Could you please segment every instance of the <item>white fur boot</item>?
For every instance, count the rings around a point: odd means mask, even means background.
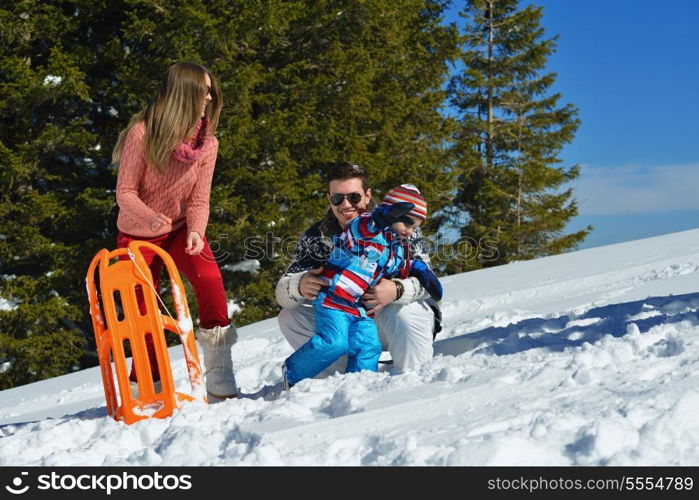
[[[232,345],[237,341],[237,329],[232,323],[228,326],[218,326],[208,329],[200,328],[196,334],[203,354],[204,375],[209,402],[217,402],[229,398],[237,397],[237,390],[231,354]]]

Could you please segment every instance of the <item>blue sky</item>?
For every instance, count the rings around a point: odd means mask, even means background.
[[[699,33],[696,27],[699,16],[699,2],[695,0],[679,0],[669,3],[645,0],[534,0],[521,2],[522,7],[531,4],[543,7],[543,23],[548,38],[559,34],[557,52],[550,57],[547,70],[558,74],[553,90],[562,94],[561,103],[571,103],[577,107],[582,123],[573,142],[564,149],[561,156],[566,164],[581,164],[583,173],[573,184],[581,214],[568,226],[571,231],[590,224],[596,228],[581,248],[607,244],[699,227],[699,141],[696,136],[699,131]],[[455,9],[462,2],[455,0]]]

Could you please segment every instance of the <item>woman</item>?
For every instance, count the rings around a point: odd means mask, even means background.
[[[230,350],[237,338],[236,328],[228,318],[226,298],[220,271],[205,236],[209,212],[210,189],[218,150],[218,141],[214,135],[222,105],[221,93],[216,80],[205,67],[189,62],[180,62],[170,65],[157,95],[144,110],[133,116],[128,126],[120,135],[113,153],[113,162],[119,164],[116,197],[119,208],[117,247],[126,247],[132,239],[149,241],[167,251],[181,272],[188,278],[194,289],[198,304],[201,328],[197,331],[197,338],[203,350],[206,385],[210,400],[236,397],[237,391]],[[157,289],[163,262],[153,254],[144,256],[149,264]],[[152,340],[147,346],[154,380],[159,380]],[[136,381],[133,366],[130,379]]]

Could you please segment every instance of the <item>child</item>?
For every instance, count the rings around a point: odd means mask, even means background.
[[[365,213],[349,222],[336,241],[330,257],[321,275],[328,281],[328,285],[318,294],[313,304],[316,314],[316,334],[305,344],[285,360],[283,367],[284,382],[287,388],[302,380],[316,375],[344,354],[348,355],[347,372],[357,372],[363,370],[377,371],[379,358],[382,350],[375,323],[361,303],[360,298],[368,288],[374,286],[384,277],[399,277],[416,276],[436,300],[441,300],[442,288],[437,278],[422,261],[412,260],[406,255],[400,236],[410,235],[414,226],[426,219],[426,202],[416,187],[407,184],[391,189],[380,205],[371,213]]]

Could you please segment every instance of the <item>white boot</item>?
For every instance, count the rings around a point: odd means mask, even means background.
[[[234,374],[231,353],[232,346],[237,340],[237,329],[232,323],[228,326],[217,326],[210,329],[200,328],[196,334],[203,353],[204,375],[209,402],[217,402],[229,398],[237,397],[237,387]]]

